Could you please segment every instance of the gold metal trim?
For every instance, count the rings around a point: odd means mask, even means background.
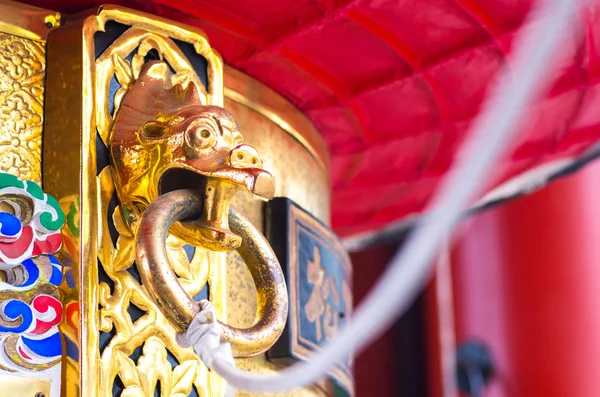
[[[311,122],[304,114],[288,101],[275,91],[240,71],[229,66],[224,65],[224,96],[260,114],[275,124],[303,145],[315,160],[328,178],[330,165],[329,153],[326,144],[318,131]]]
[[[167,254],[165,242],[170,226],[178,220],[197,217],[202,213],[203,203],[203,193],[191,190],[178,190],[159,196],[145,211],[138,230],[136,247],[137,265],[144,285],[161,310],[180,331],[185,331],[199,311],[198,305],[181,286],[172,268]],[[288,309],[288,296],[284,277],[278,261],[268,242],[248,220],[233,208],[229,209],[229,223],[232,231],[243,239],[238,252],[247,265],[256,284],[258,303],[256,319],[253,325],[244,329],[235,328],[222,323],[222,341],[231,343],[234,357],[250,357],[264,352],[276,342],[285,327]]]

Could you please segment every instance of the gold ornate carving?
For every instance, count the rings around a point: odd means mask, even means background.
[[[119,236],[114,248],[108,228],[108,222],[104,222],[100,232],[98,258],[103,269],[113,283],[101,282],[99,286],[99,331],[114,334],[100,356],[100,372],[98,390],[99,396],[111,396],[114,381],[118,375],[125,388],[123,396],[145,396],[153,392],[160,380],[161,396],[187,396],[194,386],[200,396],[209,396],[210,384],[208,372],[190,349],[183,349],[177,344],[173,327],[129,269],[135,265],[135,237],[124,224],[118,206],[112,214],[108,214],[108,203],[114,191],[114,186],[109,169],[105,168],[98,177],[101,204],[99,218],[112,217]],[[186,292],[194,297],[208,281],[210,267],[220,261],[209,251],[196,249],[190,261],[187,256],[180,240],[170,236],[167,245],[167,252]],[[133,305],[144,313],[135,321],[127,309]],[[179,364],[173,368],[167,360],[167,351],[171,352]],[[142,347],[142,354],[137,360],[130,358],[135,350]]]
[[[110,150],[115,188],[132,234],[136,234],[140,217],[145,216],[144,210],[163,193],[183,187],[194,188],[202,192],[195,203],[179,202],[179,210],[198,203],[201,207],[196,215],[200,217],[197,221],[173,225],[171,231],[189,244],[218,251],[237,249],[245,253],[248,266],[255,270],[258,289],[262,301],[254,327],[242,330],[223,325],[225,339],[231,342],[235,354],[241,356],[256,355],[268,349],[283,331],[287,310],[287,292],[277,259],[259,233],[245,233],[260,236],[262,241],[243,242],[241,236],[231,232],[229,216],[231,199],[238,190],[245,190],[265,198],[273,197],[275,188],[273,176],[262,168],[263,163],[255,149],[245,144],[233,117],[224,108],[207,105],[207,95],[194,71],[173,41],[132,27],[109,46],[97,60],[97,91],[107,92],[113,73],[120,85],[113,98],[114,116],[108,115],[110,97],[97,100],[103,110],[97,118],[97,125],[102,134],[110,128],[107,144]],[[162,250],[164,237],[172,222],[158,224],[158,218],[163,219],[176,209],[170,207],[150,223],[157,231],[155,236],[143,236],[138,245],[138,264],[145,287],[180,332],[185,330],[198,310],[197,305],[181,287]],[[153,48],[164,60],[145,63],[144,56]],[[235,213],[234,225],[244,224],[244,233],[248,228],[248,222],[239,221],[240,217]],[[130,62],[124,58],[133,51]],[[171,171],[187,172],[178,175]]]
[[[111,219],[119,235],[113,249],[107,221],[102,222],[98,243],[98,258],[103,269],[114,285],[100,282],[99,294],[100,314],[99,331],[114,334],[100,356],[98,395],[110,397],[115,379],[119,377],[124,386],[123,396],[144,396],[153,394],[159,383],[161,396],[187,396],[194,387],[200,396],[209,396],[212,388],[218,395],[220,380],[212,377],[191,349],[182,349],[175,340],[176,332],[148,292],[135,277],[135,235],[140,214],[144,207],[158,195],[155,167],[165,164],[155,154],[126,141],[128,134],[127,124],[144,112],[150,110],[162,111],[160,98],[145,90],[145,85],[157,79],[165,86],[174,86],[181,96],[184,85],[194,92],[194,100],[204,104],[210,100],[210,95],[203,87],[189,62],[172,40],[160,34],[134,26],[112,43],[96,60],[96,103],[100,111],[96,112],[96,127],[101,139],[112,149],[113,173],[108,167],[101,171],[97,178],[100,195],[98,219]],[[222,257],[206,250],[196,248],[192,259],[188,259],[181,240],[170,235],[167,242],[167,252],[182,287],[188,295],[194,296],[208,283],[211,268],[222,265]],[[163,61],[146,67],[144,57],[153,49]],[[109,214],[109,202],[115,190],[122,204]],[[112,99],[109,95],[109,85],[114,75],[120,86]],[[135,321],[127,309],[133,305],[145,314]],[[173,367],[167,359],[167,352],[171,353],[179,364]],[[160,155],[172,156],[172,148],[166,146]],[[133,355],[135,350],[141,348],[143,354],[136,359]],[[111,100],[114,108],[113,114],[108,111]],[[116,157],[115,153],[124,153],[125,157]],[[172,74],[165,72],[171,68],[176,72]],[[154,135],[149,138],[156,142],[158,137]],[[133,51],[131,61],[125,59]]]
[[[97,118],[99,130],[104,131],[111,125],[108,141],[111,155],[114,184],[132,234],[137,234],[138,222],[147,206],[157,200],[159,194],[183,187],[195,188],[201,192],[194,202],[179,201],[177,208],[181,210],[200,204],[197,221],[174,225],[171,231],[189,244],[218,251],[235,249],[246,254],[246,261],[254,273],[262,303],[259,308],[255,326],[242,330],[223,325],[225,339],[231,342],[236,356],[251,356],[263,352],[275,342],[283,330],[287,311],[287,292],[278,262],[268,245],[259,233],[247,233],[248,225],[234,212],[233,225],[240,225],[246,236],[259,236],[260,241],[244,242],[240,236],[230,231],[229,205],[235,193],[243,189],[266,198],[271,198],[275,190],[273,176],[262,168],[263,163],[255,149],[244,143],[234,118],[224,108],[205,105],[207,97],[195,74],[175,45],[164,39],[132,27],[112,44],[98,59],[98,87],[106,91],[113,73],[121,86],[114,96],[115,115],[111,118],[107,115],[108,101],[104,99],[102,117]],[[138,246],[138,265],[146,288],[179,331],[185,331],[198,309],[196,304],[181,287],[163,252],[163,239],[172,222],[157,222],[175,212],[175,208],[167,207],[165,211],[151,221],[148,231],[157,230],[154,236],[143,235]],[[159,50],[166,61],[153,61],[144,65],[144,57],[150,49]],[[122,58],[136,49],[131,43],[140,43],[137,52],[130,62]],[[184,171],[183,180],[177,181],[171,171]]]
[[[197,97],[205,105],[222,106],[222,67],[220,58],[210,47],[202,32],[171,23],[154,16],[112,6],[105,6],[53,31],[48,40],[48,100],[46,104],[49,116],[65,122],[60,129],[49,122],[44,133],[44,158],[45,182],[50,190],[60,195],[65,209],[75,203],[79,227],[73,235],[73,269],[78,291],[71,303],[81,310],[80,317],[67,311],[65,323],[75,324],[75,329],[63,331],[78,342],[80,361],[65,360],[67,369],[65,389],[86,397],[112,396],[114,387],[122,389],[121,396],[151,396],[158,390],[161,396],[187,396],[194,390],[201,396],[221,396],[225,387],[222,380],[208,371],[191,349],[183,349],[175,342],[176,330],[159,309],[139,279],[135,264],[136,206],[114,206],[115,195],[126,202],[128,197],[114,187],[119,176],[108,166],[99,168],[102,145],[110,146],[110,137],[113,126],[125,108],[125,103],[144,70],[145,58],[157,57],[175,71],[166,84],[197,87]],[[170,236],[167,249],[182,288],[193,297],[207,284],[219,318],[225,317],[224,289],[220,286],[225,266],[225,254],[196,248],[189,259],[183,241]],[[205,91],[174,39],[185,42],[208,61],[208,83]],[[110,29],[109,21],[119,23],[125,31],[115,39],[111,38],[107,48],[96,56],[95,39]],[[78,173],[70,171],[75,165],[82,165]],[[142,190],[156,184],[136,185]],[[111,80],[120,86],[112,92]]]
[[[121,106],[121,101],[124,95],[138,79],[145,63],[144,58],[152,50],[156,51],[175,72],[169,78],[169,83],[174,86],[178,84],[185,88],[192,81],[198,90],[199,101],[204,104],[209,103],[208,95],[191,65],[184,55],[174,42],[168,38],[144,29],[134,27],[129,29],[110,45],[96,60],[97,75],[96,82],[96,89],[103,94],[109,93],[112,76],[116,77],[120,87],[112,99],[109,95],[99,95],[97,99],[97,107],[103,110],[96,114],[98,130],[104,142],[108,144],[109,135],[114,118]],[[111,100],[115,109],[111,115],[109,109]],[[131,62],[125,59],[134,51]]]
[[[73,209],[71,248],[65,247],[64,255],[72,258],[73,278],[77,288],[62,291],[67,305],[63,331],[79,348],[79,360],[63,359],[63,394],[95,397],[112,395],[109,385],[122,383],[127,390],[123,395],[152,395],[159,380],[162,395],[175,394],[182,383],[178,379],[195,375],[193,386],[201,396],[221,396],[224,389],[222,381],[197,361],[191,350],[182,349],[174,343],[175,330],[149,298],[146,289],[135,277],[135,265],[129,265],[134,222],[130,218],[132,213],[115,210],[111,200],[114,186],[110,169],[96,169],[100,159],[97,153],[103,143],[108,145],[114,117],[118,113],[107,109],[103,98],[110,98],[106,79],[115,78],[119,84],[127,86],[128,70],[136,80],[142,69],[140,61],[149,45],[158,53],[158,59],[168,62],[176,74],[190,67],[186,64],[176,65],[168,42],[173,39],[188,43],[208,61],[208,84],[204,103],[202,86],[196,84],[202,105],[223,106],[222,63],[201,31],[145,14],[112,6],[105,6],[89,13],[70,18],[69,23],[52,31],[48,40],[48,75],[43,163],[45,188],[57,196],[66,213]],[[265,165],[277,172],[278,184],[285,187],[278,195],[307,197],[302,204],[327,223],[329,191],[324,171],[294,138],[270,123],[270,118],[259,125],[245,125],[244,130],[254,138],[245,137],[266,157]],[[233,255],[196,249],[195,256],[180,269],[174,269],[185,290],[192,295],[208,274],[210,298],[216,306],[218,319],[232,324],[232,318],[227,316],[227,293],[238,294],[239,300],[229,302],[236,308],[231,312],[242,313],[250,319],[239,327],[251,326],[256,312],[255,290],[241,291],[242,277],[225,277],[225,271],[234,264],[225,261],[225,255]],[[95,53],[94,38],[111,29],[108,20],[130,27],[121,43],[131,47],[131,53],[112,48],[119,57],[105,56],[101,65]],[[276,371],[281,365],[267,361],[264,354],[254,358],[237,360],[238,366],[258,372]],[[261,212],[262,203],[256,195],[243,190],[236,198],[249,203],[250,209],[243,208],[244,213]],[[317,387],[283,394],[287,396],[326,395],[325,387]],[[122,105],[129,88],[118,93],[117,106]],[[187,88],[190,82],[183,79],[167,83]],[[302,135],[306,133],[303,124],[290,123]],[[137,307],[143,312],[140,318],[128,312]],[[226,108],[242,108],[230,100]],[[98,258],[105,258],[111,276]],[[152,361],[156,363],[154,374],[148,364]],[[109,341],[100,338],[109,333],[113,336]],[[290,121],[287,114],[280,114],[283,120]],[[249,273],[243,261],[239,266]],[[162,358],[166,352],[169,365]],[[111,316],[117,316],[122,320],[114,321]],[[252,218],[257,225],[262,223]]]
[[[41,137],[43,118],[43,103],[45,70],[45,47],[43,43],[7,34],[0,33],[0,171],[9,173],[24,179],[40,182],[41,178]]]
[[[205,197],[201,219],[184,227],[175,224],[173,232],[191,244],[217,250],[231,250],[240,246],[242,240],[229,230],[228,215],[231,199],[238,190],[244,189],[265,198],[272,198],[275,190],[274,180],[271,174],[262,169],[262,161],[254,148],[243,143],[243,138],[233,117],[223,108],[203,105],[205,97],[195,81],[187,77],[182,79],[189,80],[186,88],[180,83],[176,73],[171,75],[168,62],[154,61],[145,66],[133,84],[131,80],[135,74],[123,59],[113,56],[123,76],[124,87],[131,87],[122,100],[123,105],[114,119],[109,142],[117,191],[121,203],[130,215],[129,220],[134,225],[146,206],[157,198],[159,193],[183,187],[196,188],[204,191]],[[179,176],[183,179],[180,186],[174,181]],[[174,175],[173,171],[183,171],[188,173]]]

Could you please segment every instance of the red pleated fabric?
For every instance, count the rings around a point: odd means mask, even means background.
[[[117,3],[202,28],[227,63],[245,72],[282,94],[310,117],[328,144],[332,160],[333,228],[342,236],[379,228],[422,210],[440,180],[451,166],[453,158],[499,69],[510,62],[512,41],[520,29],[531,5],[529,0],[122,0]],[[511,152],[498,167],[492,187],[535,166],[558,159],[578,156],[600,138],[600,40],[597,8],[590,8],[581,14],[579,37],[565,37],[563,47],[554,60],[559,66],[552,80],[552,89],[531,111]],[[96,0],[29,0],[31,4],[70,13],[104,3]]]

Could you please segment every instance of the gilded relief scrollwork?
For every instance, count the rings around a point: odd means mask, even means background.
[[[0,32],[0,171],[9,173],[25,179],[39,182],[41,178],[40,168],[41,154],[41,136],[43,120],[43,110],[45,47],[43,43],[18,37]]]
[[[101,352],[99,396],[110,396],[115,378],[119,377],[125,388],[123,396],[143,396],[152,393],[160,380],[161,396],[189,395],[193,386],[201,396],[208,395],[208,372],[191,350],[180,348],[175,339],[175,333],[171,325],[158,309],[138,280],[134,269],[135,253],[135,241],[133,235],[124,224],[118,207],[109,215],[107,205],[114,190],[110,171],[107,167],[98,177],[99,189],[101,193],[102,215],[111,217],[118,235],[115,246],[111,240],[108,221],[103,223],[100,236],[99,264],[110,280],[100,282],[99,304],[101,308],[99,315],[99,330],[111,336]],[[192,296],[198,294],[207,281],[212,253],[202,250],[194,250],[190,260],[182,242],[174,238],[169,238],[168,252],[177,273],[182,280],[182,284]],[[170,363],[167,359],[167,352],[173,355],[178,364]],[[132,357],[140,347],[143,353],[137,357]]]
[[[112,396],[115,384],[123,390],[121,396],[151,396],[158,389],[161,396],[219,395],[219,380],[213,377],[191,349],[182,349],[175,340],[176,331],[156,305],[139,278],[135,264],[136,213],[121,205],[113,205],[118,196],[112,168],[107,164],[97,175],[99,233],[98,238],[98,262],[100,278],[98,299],[99,311],[100,352],[98,396]],[[133,26],[113,42],[96,58],[96,122],[97,134],[104,144],[109,145],[109,137],[123,100],[138,79],[150,53],[170,66],[173,71],[171,83],[186,86],[191,82],[199,89],[196,94],[206,103],[208,95],[189,62],[175,43],[167,37]],[[221,254],[190,246],[170,235],[167,241],[167,252],[181,285],[191,297],[206,291],[212,269],[224,265]],[[225,309],[219,306],[221,313]]]

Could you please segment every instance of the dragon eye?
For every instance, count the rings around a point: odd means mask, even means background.
[[[213,126],[208,123],[195,123],[189,127],[186,134],[186,138],[190,147],[197,149],[205,149],[209,148],[215,144],[216,138],[216,133]]]

